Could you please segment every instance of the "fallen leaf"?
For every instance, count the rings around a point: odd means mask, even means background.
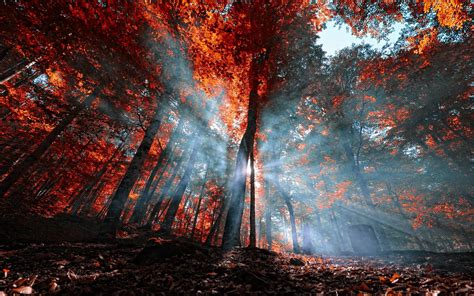
[[[373,291],[368,287],[366,283],[363,283],[359,285],[357,289],[360,291],[365,292],[369,292],[369,293]]]
[[[33,289],[32,287],[28,286],[19,286],[21,287],[14,288],[13,287],[12,292],[22,294],[32,294],[34,290]]]
[[[56,292],[58,289],[59,285],[54,281],[52,281],[49,286],[48,291],[51,293]]]
[[[64,265],[62,266],[66,265],[70,263],[70,261],[66,260],[62,259],[64,260],[57,261],[53,263],[56,265]]]
[[[15,287],[19,287],[26,283],[28,280],[27,278],[23,278],[21,277],[19,278],[13,282],[12,286]]]
[[[397,282],[398,282],[398,281],[400,277],[401,276],[397,273],[394,273],[392,277],[390,278],[390,282],[393,284]]]

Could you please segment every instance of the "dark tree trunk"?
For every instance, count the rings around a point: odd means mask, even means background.
[[[157,107],[149,126],[146,130],[144,137],[133,158],[113,198],[104,221],[111,224],[115,228],[119,226],[121,222],[121,215],[130,193],[142,170],[145,160],[152,145],[154,139],[161,125],[159,108]]]
[[[314,248],[312,240],[312,233],[313,233],[311,225],[308,221],[303,222],[302,237],[302,252],[305,254],[313,254],[314,250]]]
[[[339,226],[334,210],[331,207],[330,218],[330,219],[333,224],[334,225],[337,239],[337,244],[336,248],[337,252],[341,252],[342,250],[343,240]]]
[[[76,196],[70,198],[70,204],[65,211],[70,213],[73,215],[79,215],[83,208],[89,208],[91,207],[90,203],[92,202],[92,192],[95,186],[96,187],[100,180],[105,174],[115,158],[119,151],[122,150],[125,145],[125,141],[123,141],[115,150],[111,157],[104,164],[100,170],[95,173],[91,180]]]
[[[149,218],[149,222],[150,226],[152,225],[160,210],[163,202],[173,184],[173,182],[179,170],[184,159],[184,155],[181,155],[175,167],[172,175],[164,185],[162,189],[159,197],[157,202],[153,207],[152,211]]]
[[[163,233],[170,234],[172,226],[175,219],[176,214],[182,199],[182,197],[187,187],[195,164],[195,160],[198,149],[197,150],[198,142],[194,142],[192,150],[191,155],[187,163],[183,176],[178,184],[176,189],[171,199],[170,204],[167,211],[160,229]]]
[[[265,234],[268,245],[268,249],[271,250],[272,248],[272,222],[271,220],[272,210],[270,202],[270,198],[269,194],[270,192],[269,187],[269,183],[266,179],[265,182],[265,193],[267,201],[266,207],[265,210]]]
[[[257,127],[258,101],[259,97],[258,92],[259,80],[257,75],[258,71],[257,69],[263,61],[253,58],[251,69],[251,80],[252,85],[249,97],[249,103],[246,130],[240,143],[238,151],[236,164],[231,191],[231,198],[225,224],[222,245],[224,249],[229,249],[240,245],[240,230],[244,208],[246,185],[247,172],[247,167],[250,153],[253,148],[255,135]]]
[[[39,160],[58,137],[73,121],[78,116],[80,112],[89,107],[98,95],[101,89],[99,86],[80,104],[73,109],[47,136],[30,154],[17,164],[16,164],[8,175],[0,184],[0,198],[6,195],[8,191],[21,177],[25,175],[30,168]]]
[[[201,188],[198,203],[195,212],[193,220],[192,228],[190,236],[192,240],[193,238],[194,240],[194,235],[196,227],[198,217],[201,206],[202,201],[204,192],[205,191],[205,187],[207,183],[207,179],[208,171],[207,169],[204,177],[204,181]]]
[[[251,248],[255,248],[256,246],[256,228],[255,207],[255,176],[254,159],[254,155],[253,148],[250,154],[250,170],[251,168],[250,177],[250,225],[249,246]]]
[[[289,212],[292,235],[293,251],[295,253],[300,253],[300,248],[298,242],[297,229],[296,225],[296,221],[294,213],[294,209],[291,203],[291,196],[287,194],[280,184],[279,177],[281,173],[281,169],[278,165],[275,168],[275,175],[273,183],[283,198]],[[274,150],[273,154],[274,159],[280,159],[276,150]]]
[[[136,223],[141,222],[146,213],[146,208],[150,201],[152,194],[151,190],[155,177],[159,171],[162,167],[163,160],[168,157],[172,149],[177,134],[179,134],[182,124],[183,120],[180,120],[176,129],[165,148],[161,153],[154,167],[151,172],[145,185],[145,187],[134,208],[134,210],[129,222],[132,223]]]
[[[353,172],[356,181],[360,189],[365,201],[369,207],[374,207],[371,197],[370,191],[368,187],[367,182],[364,177],[360,170],[359,161],[355,159],[351,145],[348,139],[344,139],[342,145],[349,162],[350,162],[352,172]]]
[[[222,205],[220,208],[219,213],[217,217],[213,222],[210,230],[207,236],[205,241],[205,245],[210,246],[212,243],[214,238],[217,234],[219,227],[220,229],[221,221],[224,219],[222,218],[226,209],[226,200],[224,200]]]
[[[292,206],[290,198],[285,192],[284,195],[285,201],[290,217],[291,228],[292,234],[293,249],[294,253],[299,253],[300,251],[298,243],[297,231],[295,218],[293,206]]]
[[[281,195],[282,195],[289,212],[292,235],[293,251],[295,253],[299,253],[300,251],[298,240],[296,224],[294,209],[291,203],[291,198],[283,189],[280,184],[278,178],[275,182],[275,183]]]

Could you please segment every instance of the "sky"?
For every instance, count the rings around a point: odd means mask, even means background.
[[[334,21],[327,22],[327,27],[319,35],[319,42],[322,46],[323,50],[326,51],[327,55],[334,55],[338,51],[353,44],[361,44],[363,43],[372,45],[375,48],[380,49],[387,43],[394,44],[397,40],[400,34],[402,27],[401,23],[394,26],[394,32],[390,33],[387,37],[388,41],[383,40],[379,42],[379,41],[373,38],[369,37],[359,38],[353,35],[352,34],[348,25],[344,25],[342,26],[336,25]]]

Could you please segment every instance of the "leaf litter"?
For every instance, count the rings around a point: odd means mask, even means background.
[[[84,294],[107,295],[178,294],[228,295],[254,293],[261,294],[276,294],[280,293],[346,295],[427,295],[474,294],[472,271],[472,256],[468,254],[450,254],[447,260],[445,254],[430,254],[431,261],[426,260],[426,253],[397,254],[389,256],[362,257],[352,256],[310,256],[281,253],[260,249],[238,248],[228,252],[183,241],[155,239],[146,243],[130,240],[124,240],[102,243],[24,244],[0,255],[0,260],[3,276],[0,280],[0,295],[56,294],[61,295],[79,295]],[[459,262],[465,262],[464,269],[459,270]],[[445,264],[451,260],[451,266]]]

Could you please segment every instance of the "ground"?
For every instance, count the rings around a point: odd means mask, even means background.
[[[446,295],[452,292],[467,294],[474,293],[473,282],[474,259],[471,253],[455,254],[441,254],[421,252],[394,252],[377,257],[330,257],[308,256],[271,252],[266,250],[241,248],[226,252],[216,248],[207,248],[182,241],[156,238],[147,242],[137,239],[126,239],[97,243],[8,243],[0,246],[0,264],[4,273],[0,280],[0,290],[9,295],[16,292],[68,295],[91,294],[95,295],[212,294],[245,294],[252,291],[258,294],[296,293],[313,295],[318,292],[333,295],[346,295],[364,293],[395,295],[400,292],[411,292],[415,295],[428,293]]]

